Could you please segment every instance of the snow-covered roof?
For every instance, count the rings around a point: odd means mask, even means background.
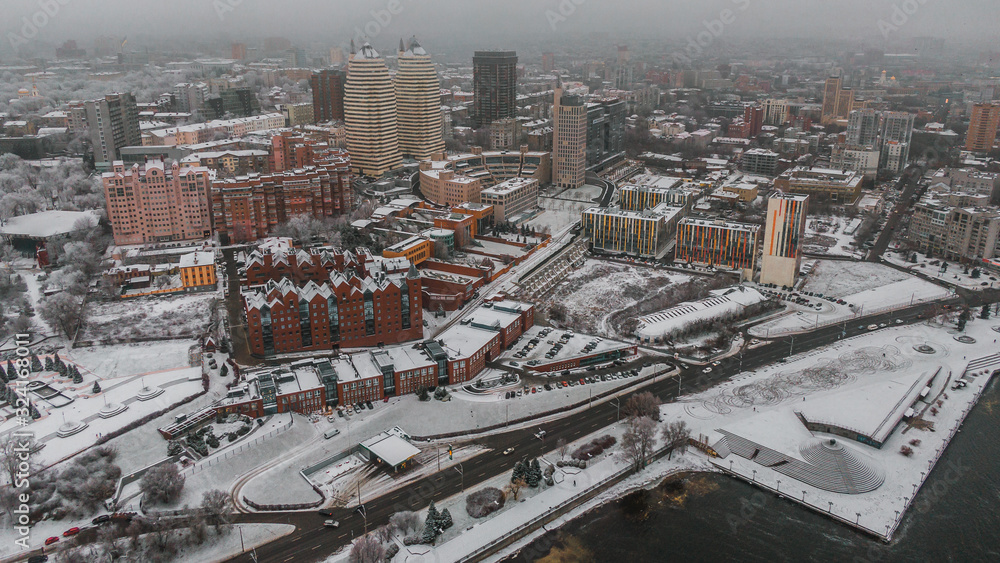
[[[685,303],[664,311],[640,318],[637,330],[637,336],[641,339],[654,339],[682,328],[695,321],[717,318],[725,314],[739,311],[748,306],[765,300],[764,296],[754,289],[743,286],[736,288],[730,288],[713,291],[713,296],[697,302]]]
[[[395,467],[411,459],[420,453],[420,450],[411,444],[400,436],[401,432],[386,431],[360,444],[366,449],[389,465]]]
[[[13,217],[7,220],[0,228],[0,234],[7,236],[45,239],[74,232],[77,222],[81,219],[89,219],[91,226],[96,226],[99,220],[99,213],[95,211],[85,211],[81,212],[69,211],[46,211],[38,213]]]
[[[214,265],[215,261],[215,256],[213,252],[194,252],[181,256],[179,266],[181,268],[187,268],[197,266]]]

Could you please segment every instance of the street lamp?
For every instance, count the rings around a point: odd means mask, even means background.
[[[833,502],[832,501],[828,501],[829,506],[828,509],[828,513],[832,513],[832,506]]]
[[[461,477],[461,492],[465,493],[464,492],[464,468],[463,468],[461,463],[458,463],[455,469],[460,473]]]
[[[752,478],[755,483],[756,470],[754,468],[753,473],[753,478]]]

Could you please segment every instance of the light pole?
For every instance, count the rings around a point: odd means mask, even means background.
[[[364,524],[365,535],[367,535],[367,518],[366,511],[363,505],[356,510],[363,516]]]
[[[754,483],[755,482],[756,470],[753,470],[753,475],[752,479]]]
[[[616,421],[620,423],[620,396],[616,396],[615,400],[614,401],[616,408]]]
[[[461,477],[461,492],[465,493],[464,492],[464,468],[463,468],[461,463],[458,463],[455,469],[460,473]]]
[[[857,517],[856,521],[856,525],[859,525],[860,517],[861,513],[856,513],[856,517]]]
[[[832,501],[828,501],[829,506],[828,509],[828,513],[832,513],[832,506],[833,502]]]
[[[780,480],[777,480],[777,484],[776,489],[777,492],[780,492]]]

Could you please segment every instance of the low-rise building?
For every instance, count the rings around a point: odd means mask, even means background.
[[[624,254],[643,257],[658,257],[664,252],[676,226],[686,212],[684,208],[671,206],[665,202],[655,207],[642,211],[626,211],[616,207],[606,208],[592,208],[583,212],[582,221],[583,230],[595,250],[617,254]]]
[[[537,179],[531,178],[515,178],[480,191],[480,203],[494,207],[494,220],[501,223],[517,218],[526,212],[536,209],[538,205],[538,191],[539,183]]]
[[[741,170],[753,174],[758,174],[770,176],[774,175],[776,171],[779,157],[778,153],[766,149],[758,148],[747,150],[743,154],[740,163]]]
[[[811,196],[822,201],[828,201],[844,204],[852,204],[860,197],[862,187],[863,175],[853,171],[816,168],[797,167],[785,172],[775,180],[775,189],[785,192]]]

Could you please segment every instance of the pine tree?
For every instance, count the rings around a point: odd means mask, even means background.
[[[102,392],[101,386],[99,384],[99,382],[95,381],[92,391],[95,395]]]
[[[528,485],[533,488],[537,488],[542,478],[542,474],[539,462],[538,462],[537,458],[532,460],[528,473],[527,478]]]
[[[446,508],[441,512],[440,517],[440,528],[443,530],[449,529],[454,523],[450,511]]]
[[[12,361],[13,360],[8,360],[7,365],[7,371],[8,379],[13,380],[17,379],[17,371]]]
[[[83,383],[83,378],[82,374],[80,374],[78,370],[73,374],[73,378],[72,380],[74,384],[78,384]]]
[[[428,518],[425,525],[421,538],[422,543],[433,545],[438,535],[436,523],[433,522]]]
[[[988,319],[990,318],[990,314],[989,305],[984,305],[981,312],[980,318],[983,319]]]
[[[0,379],[3,383],[7,383],[9,380],[6,372],[3,368],[1,364],[0,366]]]
[[[32,354],[30,360],[30,372],[35,373],[41,372],[43,368],[42,364],[36,354]]]
[[[40,414],[36,407],[33,405],[31,405],[30,416],[31,414],[32,419],[36,419],[40,418]]]
[[[433,523],[436,529],[440,529],[440,518],[441,518],[440,514],[436,508],[434,503],[432,500],[428,510],[426,520],[429,523]]]
[[[526,472],[522,462],[518,461],[515,465],[513,469],[511,480],[512,483],[516,481],[525,477]]]
[[[53,361],[51,357],[46,357],[44,364],[45,368],[44,367],[45,371],[55,371]]]

